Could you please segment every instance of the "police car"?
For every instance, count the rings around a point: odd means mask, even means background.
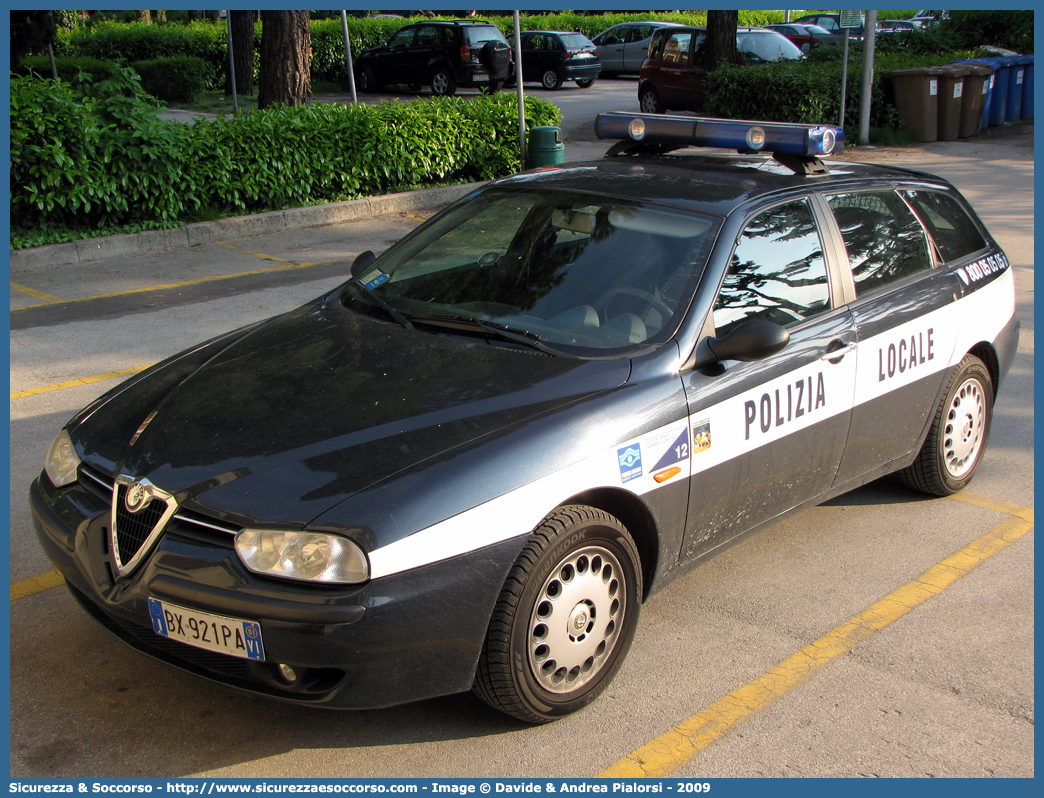
[[[622,667],[645,599],[746,533],[890,473],[927,494],[946,495],[967,486],[985,456],[993,404],[1017,349],[1013,277],[1007,258],[958,192],[936,176],[824,159],[842,147],[839,128],[609,112],[597,118],[598,134],[615,142],[602,160],[540,169],[483,185],[377,257],[363,252],[344,286],[293,311],[206,342],[135,376],[78,413],[57,436],[30,494],[37,535],[83,609],[130,646],[181,669],[255,694],[331,708],[380,707],[473,689],[487,703],[528,723],[550,721],[591,703]],[[698,153],[693,146],[728,148],[740,154]]]

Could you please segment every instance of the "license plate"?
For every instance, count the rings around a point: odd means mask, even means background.
[[[260,623],[228,617],[186,608],[149,597],[149,606],[154,632],[159,635],[203,649],[236,657],[260,661],[265,660],[262,642]]]
[[[473,81],[478,82],[484,82],[490,80],[489,74],[485,73],[475,73],[473,76]]]

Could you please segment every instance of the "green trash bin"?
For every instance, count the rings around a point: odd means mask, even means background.
[[[885,75],[893,80],[896,105],[901,121],[908,132],[917,140],[923,142],[932,142],[938,140],[939,80],[943,71],[937,67],[918,67],[891,71]]]
[[[559,141],[560,128],[552,126],[535,126],[529,132],[527,154],[527,166],[531,168],[560,164],[564,163],[564,144]]]

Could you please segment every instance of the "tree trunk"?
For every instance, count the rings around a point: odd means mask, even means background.
[[[139,10],[137,13],[137,18],[139,22],[143,22],[146,24],[151,24],[151,14],[149,10]]]
[[[166,14],[166,10],[156,10],[154,13],[156,21],[166,22],[167,20]]]
[[[238,96],[252,96],[254,92],[253,70],[254,64],[256,11],[230,11],[230,21],[233,46],[233,59],[235,68],[236,90]],[[226,66],[226,72],[225,95],[231,95],[231,83],[228,77],[228,70]]]
[[[22,58],[34,52],[46,51],[46,45],[55,39],[55,23],[49,11],[43,10],[11,10],[10,14],[11,70],[17,72]]]
[[[708,10],[707,15],[707,37],[705,63],[707,71],[711,71],[722,63],[729,63],[738,64],[742,62],[736,47],[736,40],[738,24],[738,10]]]
[[[308,11],[262,11],[262,29],[258,103],[259,110],[279,102],[289,106],[307,104],[311,101],[310,75],[311,37]]]

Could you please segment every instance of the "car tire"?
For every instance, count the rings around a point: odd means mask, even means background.
[[[548,90],[557,90],[562,84],[562,80],[556,71],[552,69],[545,70],[541,77],[541,83],[543,87]]]
[[[587,88],[594,84],[594,80],[593,77],[588,79],[576,79],[575,82],[578,87],[583,88]]]
[[[433,94],[437,96],[451,96],[455,94],[457,87],[456,81],[452,73],[448,68],[443,67],[439,67],[432,71],[430,79],[430,86]]]
[[[580,505],[560,507],[534,530],[512,567],[493,613],[478,665],[473,690],[485,702],[516,719],[535,724],[545,723],[584,708],[598,697],[618,671],[628,651],[637,624],[642,593],[642,575],[638,550],[621,521],[598,509]]]
[[[644,113],[653,113],[660,114],[665,113],[666,110],[655,87],[650,85],[646,85],[640,89],[639,96],[640,110]]]
[[[964,488],[972,479],[980,464],[988,442],[992,419],[994,393],[990,373],[981,359],[970,354],[965,356],[955,371],[932,421],[931,427],[917,459],[908,467],[897,473],[900,479],[908,487],[937,496],[948,496]]]
[[[356,80],[359,91],[365,93],[376,93],[380,88],[376,73],[373,67],[369,65],[364,65],[359,69]]]

